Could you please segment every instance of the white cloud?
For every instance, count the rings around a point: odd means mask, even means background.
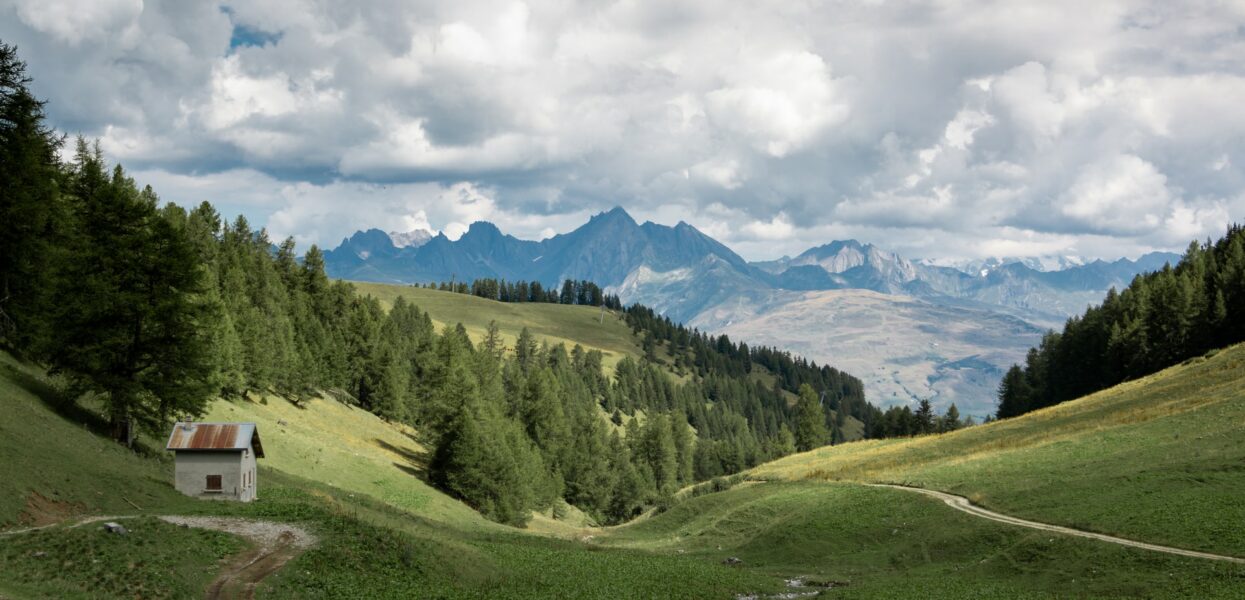
[[[19,0],[15,3],[17,14],[22,21],[34,29],[52,35],[58,39],[73,45],[111,35],[117,35],[132,25],[144,8],[143,0],[93,0],[84,2],[71,0]]]
[[[1172,204],[1173,195],[1167,186],[1167,178],[1150,163],[1134,155],[1120,155],[1089,165],[1060,199],[1058,211],[1097,232],[1128,234],[1144,233],[1160,226]]]
[[[1015,124],[1034,139],[1040,141],[1047,141],[1059,134],[1066,116],[1066,110],[1049,89],[1050,84],[1045,66],[1038,62],[1029,62],[1009,70],[996,79],[991,87],[991,91],[1000,104],[1008,110]]]
[[[795,231],[795,227],[790,221],[786,215],[781,212],[768,221],[754,221],[747,223],[741,228],[743,232],[754,239],[763,240],[782,240],[791,237]]]
[[[745,52],[737,62],[726,63],[722,75],[725,85],[708,93],[705,98],[710,117],[722,128],[738,133],[771,156],[782,157],[811,140],[825,128],[838,124],[848,117],[850,110],[836,88],[837,82],[831,79],[829,67],[821,57],[808,51],[785,51],[761,58]]]
[[[100,138],[109,156],[150,177],[166,199],[209,199],[306,241],[333,244],[351,228],[407,229],[414,222],[455,233],[479,217],[531,238],[567,230],[594,212],[620,204],[636,215],[666,223],[686,219],[757,259],[800,250],[836,237],[855,237],[925,256],[991,253],[1011,240],[1044,253],[1074,251],[1106,256],[1184,245],[1188,236],[1220,235],[1226,221],[1245,219],[1245,111],[1238,110],[1245,93],[1245,13],[1231,3],[1098,2],[993,3],[973,0],[924,5],[885,2],[777,5],[737,1],[678,0],[666,3],[511,2],[363,0],[347,9],[309,0],[269,0],[227,4],[125,0],[0,0],[0,39],[17,44],[56,128]],[[271,35],[269,44],[230,48],[237,26]]]
[[[733,190],[739,188],[743,182],[738,161],[733,159],[713,159],[695,165],[690,169],[690,173],[695,175],[700,179],[727,190]]]
[[[948,146],[962,150],[967,149],[972,143],[975,135],[978,130],[993,124],[995,120],[990,114],[980,111],[964,109],[960,111],[953,120],[947,124],[944,134]]]

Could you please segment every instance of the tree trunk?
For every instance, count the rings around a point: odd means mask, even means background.
[[[124,401],[120,401],[114,396],[112,399],[112,406],[110,410],[110,426],[112,438],[116,441],[123,444],[128,448],[132,449],[135,437],[134,427],[128,411],[129,404]]]

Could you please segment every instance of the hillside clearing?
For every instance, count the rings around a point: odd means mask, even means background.
[[[375,296],[388,309],[400,295],[429,314],[438,328],[461,323],[475,342],[483,339],[490,323],[495,321],[506,343],[512,346],[522,329],[526,328],[538,339],[554,344],[563,343],[569,348],[578,344],[589,350],[600,350],[604,355],[603,363],[608,373],[612,373],[616,363],[625,356],[639,357],[644,354],[631,330],[616,312],[588,306],[541,303],[505,303],[469,295],[412,286],[359,282],[352,282],[359,294]]]

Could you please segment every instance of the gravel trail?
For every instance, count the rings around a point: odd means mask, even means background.
[[[977,517],[1012,525],[1101,541],[1141,549],[1189,557],[1245,564],[1245,558],[1235,557],[1191,550],[1143,542],[1055,525],[1027,520],[991,511],[975,505],[967,498],[949,493],[921,488],[887,484],[863,484],[868,486],[891,488],[921,494],[939,499],[952,508]]]
[[[317,542],[316,537],[305,529],[292,525],[268,521],[228,517],[190,516],[160,516],[162,520],[177,525],[221,531],[246,538],[255,544],[254,548],[235,557],[224,567],[221,573],[209,586],[204,595],[208,600],[229,599],[252,599],[260,582]]]

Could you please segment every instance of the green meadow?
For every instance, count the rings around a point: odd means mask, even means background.
[[[901,440],[866,441],[789,456],[753,469],[752,477],[798,481],[851,481],[895,483],[936,489],[962,495],[987,508],[1020,517],[1185,548],[1245,556],[1245,478],[1245,345],[1237,345],[1087,397],[1014,418],[943,435]]]
[[[137,454],[96,435],[91,412],[62,406],[57,380],[5,354],[0,360],[0,453],[0,523],[7,529],[61,522],[44,530],[0,536],[0,597],[187,597],[210,581],[223,558],[244,548],[247,542],[222,534],[171,527],[149,517],[127,521],[134,534],[115,538],[90,525],[72,529],[67,524],[87,515],[223,514],[299,523],[315,531],[321,542],[261,584],[259,598],[372,597],[433,597],[734,598],[741,593],[781,594],[786,578],[801,577],[825,598],[890,598],[1237,597],[1245,582],[1245,566],[1162,554],[990,522],[955,511],[935,500],[903,491],[865,487],[856,482],[896,482],[960,493],[995,511],[1158,543],[1245,556],[1238,525],[1242,520],[1245,347],[1234,347],[1099,394],[1017,418],[940,436],[850,443],[785,458],[759,467],[728,491],[691,495],[662,512],[616,528],[591,528],[565,515],[537,517],[526,531],[492,524],[422,481],[424,451],[413,432],[327,398],[293,403],[275,396],[215,402],[208,419],[257,421],[269,457],[261,461],[260,500],[248,505],[201,502],[182,497],[171,488],[172,460],[161,451],[163,438],[147,435]],[[743,561],[735,567],[721,564],[730,556]]]

